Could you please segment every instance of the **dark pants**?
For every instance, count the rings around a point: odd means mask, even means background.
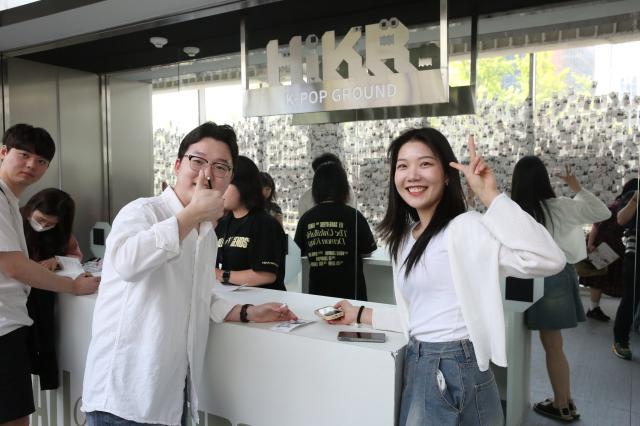
[[[630,331],[632,326],[634,311],[640,299],[640,284],[638,281],[638,273],[640,269],[640,257],[633,253],[627,253],[624,258],[623,265],[623,272],[624,292],[616,314],[614,326],[614,337],[615,341],[628,346]]]

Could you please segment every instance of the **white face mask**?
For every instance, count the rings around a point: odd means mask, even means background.
[[[29,217],[29,222],[33,230],[37,232],[43,232],[51,229],[55,227],[55,225],[51,225],[46,227],[42,225],[32,217]]]

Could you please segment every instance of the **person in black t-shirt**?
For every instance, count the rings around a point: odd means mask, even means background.
[[[218,280],[224,284],[246,285],[278,290],[285,290],[284,282],[285,238],[284,232],[280,224],[265,211],[259,169],[248,157],[239,156],[233,178],[224,195],[224,208],[230,212],[219,221],[215,231],[218,238],[218,249],[215,273]]]
[[[366,286],[362,266],[362,256],[372,253],[377,247],[376,243],[366,219],[360,212],[346,204],[349,197],[349,186],[346,173],[339,164],[330,162],[322,165],[317,169],[313,180],[312,193],[316,206],[307,211],[301,218],[297,226],[295,240],[301,250],[302,255],[308,256],[310,268],[309,277],[309,293],[335,297],[362,300],[367,300]]]

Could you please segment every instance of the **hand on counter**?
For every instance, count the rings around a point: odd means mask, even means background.
[[[349,325],[355,323],[357,320],[358,313],[360,309],[360,306],[353,306],[350,302],[346,300],[342,300],[334,305],[334,307],[340,309],[344,312],[344,316],[334,320],[326,321],[329,323],[335,325]],[[371,325],[372,312],[372,308],[364,308],[360,318],[360,323],[365,324]]]
[[[251,322],[267,322],[282,321],[297,320],[298,318],[293,311],[290,310],[287,305],[273,302],[249,307],[247,311],[247,319]]]
[[[75,278],[73,284],[73,295],[84,295],[91,294],[95,293],[98,288],[100,281],[100,277],[95,277],[88,273],[84,273]]]
[[[272,302],[256,305],[252,305],[247,308],[247,320],[250,322],[270,322],[296,320],[298,319],[297,315],[284,304]],[[225,319],[225,321],[239,322],[240,318],[241,305],[236,305],[228,314]]]

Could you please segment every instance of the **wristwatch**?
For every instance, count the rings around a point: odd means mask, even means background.
[[[222,274],[222,283],[226,284],[229,283],[231,270],[224,270]]]

